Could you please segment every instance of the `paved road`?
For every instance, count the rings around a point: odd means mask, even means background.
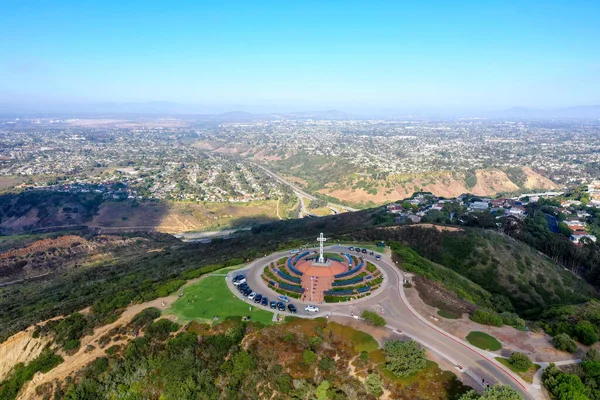
[[[308,213],[305,209],[302,199],[303,197],[312,200],[316,200],[316,197],[306,192],[299,188],[295,185],[285,180],[268,169],[261,165],[254,163],[254,165],[262,169],[266,173],[273,178],[279,182],[290,187],[299,198],[302,204],[302,208],[304,212]],[[328,203],[328,206],[332,207],[336,209],[343,209],[347,211],[358,211],[357,209],[350,207],[334,203]]]
[[[371,255],[365,258],[378,265],[385,275],[383,288],[371,296],[348,303],[319,304],[320,314],[310,315],[304,311],[304,306],[310,303],[297,300],[292,300],[299,308],[299,316],[304,317],[324,316],[329,313],[337,315],[358,315],[365,309],[373,310],[383,315],[390,328],[401,332],[455,364],[464,367],[469,375],[479,382],[484,379],[485,383],[509,385],[517,390],[527,399],[544,398],[538,388],[528,384],[493,359],[495,355],[472,346],[466,342],[443,331],[414,310],[406,298],[402,283],[406,276],[401,270],[393,265],[390,257],[382,254],[382,261],[376,261]],[[246,274],[249,286],[273,300],[279,295],[270,290],[260,277],[263,266],[282,257],[289,256],[289,252],[279,252],[254,261],[241,271]],[[326,250],[339,251],[347,250],[346,246],[326,246]],[[234,293],[239,294],[229,283]]]

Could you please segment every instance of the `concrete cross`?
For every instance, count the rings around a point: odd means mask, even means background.
[[[318,263],[325,263],[324,254],[324,250],[323,245],[324,243],[327,239],[323,237],[323,233],[320,233],[320,237],[316,240],[320,242],[320,254],[318,259]]]

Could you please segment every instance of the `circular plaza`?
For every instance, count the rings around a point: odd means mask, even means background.
[[[322,246],[318,249],[293,250],[288,253],[279,253],[279,257],[270,256],[262,263],[257,263],[245,272],[248,283],[252,282],[256,292],[271,299],[275,299],[280,296],[284,296],[302,303],[317,304],[351,302],[368,297],[381,290],[386,282],[386,274],[377,264],[380,255],[366,249],[339,246],[329,247],[325,252]]]

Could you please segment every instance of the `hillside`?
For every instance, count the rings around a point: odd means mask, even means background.
[[[139,202],[128,200],[121,201],[107,200],[92,194],[71,194],[55,192],[25,192],[17,194],[8,194],[0,197],[0,234],[8,235],[30,232],[39,232],[75,228],[88,227],[108,232],[133,231],[155,231],[167,233],[180,233],[190,231],[199,231],[216,230],[250,226],[271,221],[295,217],[296,200],[288,204],[278,200],[255,201],[246,203],[204,203],[155,201]]]
[[[269,168],[308,191],[337,199],[340,201],[355,205],[376,205],[408,197],[417,191],[426,191],[442,197],[455,197],[466,192],[484,196],[493,196],[498,194],[540,189],[556,189],[557,185],[547,178],[527,167],[517,167],[501,169],[491,168],[460,172],[441,171],[406,174],[384,174],[372,169],[360,169],[344,160],[336,158],[323,158],[313,157],[303,154],[296,154],[284,159],[270,161]]]
[[[429,228],[407,226],[393,229],[374,229],[367,232],[365,238],[375,238],[387,240],[395,240],[413,249],[420,255],[453,271],[475,283],[496,297],[492,305],[499,312],[506,311],[517,312],[525,317],[536,319],[542,311],[553,305],[573,304],[582,303],[597,296],[595,289],[553,261],[526,245],[502,234],[492,231],[473,228],[459,231],[440,230]],[[479,303],[489,308],[490,304]]]

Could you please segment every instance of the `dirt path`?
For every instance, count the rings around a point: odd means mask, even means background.
[[[72,355],[68,355],[60,351],[56,352],[64,358],[64,362],[45,374],[37,373],[30,382],[25,385],[17,398],[18,400],[34,399],[38,398],[35,392],[36,387],[45,383],[50,382],[56,379],[62,381],[67,377],[88,364],[97,358],[104,356],[106,348],[101,348],[98,343],[100,338],[112,329],[129,323],[134,316],[143,310],[150,307],[154,307],[162,311],[170,307],[179,297],[175,293],[166,297],[158,298],[149,302],[133,305],[127,308],[115,322],[96,328],[92,335],[86,336],[81,339],[81,346],[78,352]],[[112,343],[109,345],[123,344],[134,337],[127,337],[123,339]],[[202,277],[190,280],[183,287],[196,283],[205,276]],[[86,352],[86,347],[89,345],[95,346],[93,350]]]
[[[282,218],[279,213],[280,199],[278,199],[276,205],[276,214],[280,221],[281,219],[282,221]]]

